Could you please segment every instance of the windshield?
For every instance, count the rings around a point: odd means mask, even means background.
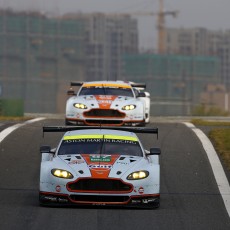
[[[109,87],[83,87],[80,92],[79,95],[79,96],[86,95],[115,95],[124,96],[133,97],[133,93],[131,89],[132,88],[127,88]]]
[[[118,155],[116,154],[122,155],[139,156],[143,156],[141,148],[138,142],[138,141],[125,140],[111,139],[74,139],[76,140],[71,139],[73,140],[63,140],[59,149],[58,154],[58,155],[87,154],[93,154]]]

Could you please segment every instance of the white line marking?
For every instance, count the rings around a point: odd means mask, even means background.
[[[18,128],[23,126],[27,124],[31,124],[31,123],[39,121],[44,119],[46,118],[40,117],[42,118],[37,118],[30,120],[26,121],[23,123],[16,124],[5,129],[1,132],[0,133],[0,143],[12,132]]]
[[[229,183],[217,154],[211,142],[208,138],[201,130],[197,128],[192,124],[188,122],[183,122],[187,127],[191,128],[200,140],[207,155],[211,166],[213,171],[214,176],[216,180],[219,190],[225,205],[227,211],[230,218],[230,188]]]

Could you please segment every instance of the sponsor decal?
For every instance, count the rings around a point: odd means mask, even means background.
[[[96,165],[92,164],[87,166],[91,169],[111,169],[112,167],[112,165]]]
[[[72,140],[78,142],[101,142],[104,137],[104,141],[110,142],[109,141],[109,140],[113,141],[118,140],[116,141],[120,141],[123,143],[127,143],[122,141],[131,141],[136,142],[139,140],[135,137],[129,136],[109,135],[74,135],[72,136],[64,136],[64,140]],[[126,142],[128,143],[130,142]]]
[[[111,162],[111,155],[99,156],[101,155],[92,155],[94,156],[90,156],[90,161],[93,162]]]
[[[102,95],[98,95],[100,96],[95,96],[96,99],[100,108],[106,109],[110,109],[110,107],[113,102],[117,96],[112,96]]]
[[[72,160],[67,164],[80,164],[84,163],[84,160],[80,159],[82,160]]]
[[[70,143],[93,143],[91,142],[96,143],[94,142],[100,143],[104,141],[101,139],[70,139],[68,140],[64,140],[65,145],[67,142],[67,144]]]
[[[138,143],[137,141],[121,139],[109,139],[111,138],[106,139],[106,134],[104,138],[105,139],[97,139],[99,138],[91,139],[72,139],[64,140],[63,142],[64,144],[73,143],[103,143],[101,142],[108,143],[113,143],[128,144],[132,144],[137,145]]]
[[[56,189],[56,192],[60,192],[61,190],[61,186],[59,185],[57,185],[55,189]]]
[[[112,104],[112,100],[98,100],[98,103],[101,104]]]
[[[74,114],[68,114],[65,116],[70,117],[74,117]]]
[[[109,95],[99,95],[98,98],[100,100],[112,100],[113,98],[113,96]]]
[[[138,143],[136,141],[128,140],[114,139],[105,139],[104,142],[107,143],[115,143],[128,144],[132,144],[136,145]]]
[[[119,164],[124,165],[128,165],[130,164],[126,162],[122,162],[121,163],[120,161],[115,163]]]

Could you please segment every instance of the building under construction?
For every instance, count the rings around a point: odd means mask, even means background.
[[[63,101],[67,87],[67,82],[77,77],[80,81],[84,78],[85,46],[84,22],[79,20],[61,20],[49,18],[36,12],[27,13],[25,12],[17,13],[9,11],[0,11],[0,76],[1,98],[13,98],[22,99],[24,102],[25,111],[30,112],[54,112],[62,109],[58,107],[61,101]]]
[[[95,13],[90,14],[67,14],[62,17],[64,19],[80,20],[85,22],[86,42],[86,48],[85,52],[86,56],[86,80],[116,80],[121,78],[122,68],[122,63],[121,59],[123,54],[134,54],[138,53],[138,33],[137,20],[132,18],[127,14],[113,14]]]
[[[138,49],[138,41],[137,22],[129,16],[125,15],[121,17],[117,15],[93,14],[77,14],[65,15],[61,17],[49,17],[37,12],[15,12],[8,10],[0,10],[0,94],[1,98],[13,98],[20,99],[24,102],[25,112],[56,113],[65,112],[66,91],[70,81],[116,79],[121,76],[121,57],[123,53],[136,53]]]
[[[168,28],[166,31],[166,35],[165,48],[167,53],[176,54],[190,55],[201,56],[199,55],[208,56],[214,56],[219,58],[221,62],[220,65],[220,75],[221,83],[224,84],[230,91],[230,30],[223,31],[219,30],[214,31],[203,28],[190,28],[192,29],[184,28]]]
[[[203,28],[167,28],[166,32],[165,47],[165,51],[169,54],[179,54],[197,56],[206,56],[215,57],[220,60],[220,65],[219,84],[212,84],[211,80],[210,83],[206,88],[206,91],[202,93],[203,95],[201,100],[205,104],[211,107],[214,106],[219,108],[229,113],[230,111],[230,30],[210,30]]]
[[[190,115],[195,107],[201,104],[201,95],[209,84],[215,85],[220,84],[220,61],[218,57],[198,56],[190,56],[162,54],[155,54],[143,53],[145,54],[129,55],[124,55],[124,59],[123,78],[132,81],[142,81],[147,83],[147,91],[149,91],[151,96],[152,109],[151,113],[154,115]]]
[[[171,115],[190,114],[191,108],[199,102],[199,96],[208,83],[218,84],[220,79],[220,59],[216,57],[188,55],[145,54],[140,54],[138,50],[138,35],[137,20],[126,14],[121,15],[96,13],[88,14],[67,14],[60,17],[49,17],[38,12],[15,12],[3,9],[0,13],[0,93],[1,99],[16,99],[24,102],[24,112],[51,113],[65,113],[66,92],[70,81],[111,80],[126,80],[146,82],[151,95],[153,110],[157,111],[157,115],[170,114]],[[167,111],[162,107],[156,107],[156,103],[167,104]],[[175,53],[169,49],[169,44],[164,44],[166,53]],[[174,40],[167,37],[167,41],[173,44]],[[176,104],[181,106],[170,106]]]

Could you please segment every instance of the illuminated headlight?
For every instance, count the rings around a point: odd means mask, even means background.
[[[87,109],[87,106],[81,103],[75,103],[72,105],[76,108],[81,109]]]
[[[134,172],[128,175],[127,180],[136,180],[143,179],[148,177],[149,173],[148,171],[137,171],[135,172]]]
[[[68,179],[72,179],[73,177],[73,175],[69,172],[65,170],[59,169],[52,169],[51,171],[52,175],[54,175],[56,177]]]
[[[127,105],[122,107],[122,110],[132,110],[136,108],[136,105],[132,105],[134,104],[130,105]]]

